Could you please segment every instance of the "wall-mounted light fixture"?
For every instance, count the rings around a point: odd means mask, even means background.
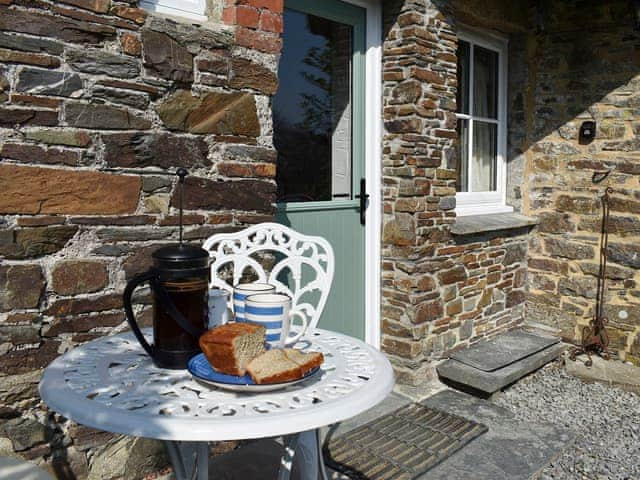
[[[580,141],[590,141],[594,139],[596,134],[596,121],[584,121],[581,125],[579,133],[579,137]]]

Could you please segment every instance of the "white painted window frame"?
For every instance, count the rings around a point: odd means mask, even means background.
[[[491,33],[483,32],[466,27],[460,27],[457,33],[459,40],[497,52],[499,56],[498,119],[489,119],[478,117],[468,114],[456,113],[457,119],[469,120],[468,140],[469,138],[468,152],[469,158],[473,153],[473,119],[498,124],[496,179],[496,191],[488,192],[456,192],[456,215],[461,216],[513,212],[513,207],[506,205],[506,177],[507,163],[506,159],[507,143],[507,103],[508,41],[506,37]],[[473,112],[473,47],[470,58],[470,111]],[[473,174],[471,162],[469,162],[468,172],[469,179]]]
[[[203,22],[208,20],[205,14],[206,4],[206,0],[141,0],[140,4],[145,10],[153,12]]]

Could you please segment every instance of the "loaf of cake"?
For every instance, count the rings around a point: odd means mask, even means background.
[[[320,366],[324,359],[323,354],[316,352],[305,353],[295,349],[286,348],[288,349],[272,349],[267,351],[253,359],[247,366],[247,371],[256,384],[265,384],[280,383],[300,379],[313,369]]]
[[[245,375],[247,364],[265,351],[266,329],[260,325],[248,323],[228,323],[209,330],[200,337],[199,344],[203,352],[213,369],[221,373],[240,376]]]

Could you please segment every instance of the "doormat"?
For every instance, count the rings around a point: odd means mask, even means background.
[[[419,404],[412,403],[325,443],[323,449],[325,463],[335,470],[353,479],[364,480],[407,480],[414,479],[432,468],[445,459],[488,430],[486,426],[470,420]]]

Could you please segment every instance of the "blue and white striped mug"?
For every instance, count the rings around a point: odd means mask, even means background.
[[[249,296],[245,299],[245,321],[248,322],[263,325],[266,329],[266,341],[273,348],[282,348],[294,344],[303,336],[306,331],[308,326],[308,322],[306,318],[301,312],[291,311],[292,300],[288,295],[272,293],[267,294],[257,294]],[[302,320],[303,328],[293,336],[289,336],[291,330],[292,320],[293,316],[297,316]]]
[[[245,300],[247,296],[256,294],[267,293],[275,293],[275,286],[265,283],[259,283],[243,283],[235,286],[233,292],[233,307],[234,317],[236,322],[244,322],[244,316]]]

